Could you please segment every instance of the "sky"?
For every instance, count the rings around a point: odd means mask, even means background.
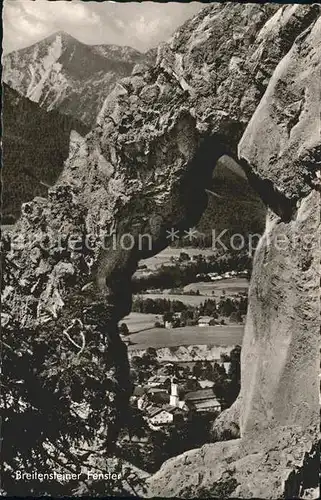
[[[3,11],[3,49],[5,53],[28,46],[48,36],[57,31],[63,30],[82,42],[89,44],[105,44],[128,45],[143,52],[167,40],[178,27],[204,7],[200,2],[182,3],[172,2],[165,4],[147,1],[140,3],[136,2],[120,3],[110,1],[98,2],[83,2],[79,0],[5,0]]]

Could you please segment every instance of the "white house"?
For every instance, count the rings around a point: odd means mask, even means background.
[[[144,393],[143,395],[137,398],[137,408],[140,410],[144,410],[148,404],[149,403],[148,396]]]
[[[198,382],[200,386],[202,389],[205,388],[211,388],[213,387],[215,383],[213,381],[209,380],[199,380]]]
[[[177,407],[173,407],[169,405],[166,405],[161,407],[149,406],[146,410],[148,417],[148,423],[150,424],[151,428],[155,427],[156,428],[163,425],[167,425],[172,423],[176,420],[184,415],[185,411]]]
[[[198,320],[198,326],[201,327],[206,327],[210,326],[210,324],[213,320],[213,318],[209,316],[201,316]]]
[[[177,322],[177,321],[181,320],[182,314],[181,312],[175,312],[174,314],[173,312],[172,319],[169,321],[165,321],[165,325],[164,323],[165,328],[174,328],[174,326]]]

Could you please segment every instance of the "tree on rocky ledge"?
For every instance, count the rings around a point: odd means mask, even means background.
[[[127,335],[129,334],[129,330],[127,325],[125,324],[127,323],[121,323],[119,326],[119,333],[123,335]]]
[[[103,302],[88,300],[79,292],[75,291],[58,317],[34,328],[23,327],[6,311],[8,322],[3,328],[1,341],[2,351],[1,401],[2,411],[2,430],[3,439],[1,454],[3,467],[2,474],[2,489],[18,496],[25,492],[26,482],[15,480],[15,471],[49,473],[53,470],[76,473],[85,472],[97,452],[108,459],[113,456],[118,432],[117,409],[121,408],[125,419],[128,397],[113,372],[111,363],[111,348],[99,330],[105,315]],[[55,495],[70,495],[79,484],[75,482],[40,482],[36,480],[28,483],[28,489],[35,495],[44,495],[49,492]],[[108,493],[124,491],[120,480],[118,486],[116,482]],[[95,493],[96,482],[90,488],[84,480],[83,487],[89,493]],[[115,409],[115,397],[119,403]]]

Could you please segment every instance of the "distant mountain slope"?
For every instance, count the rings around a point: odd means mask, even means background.
[[[58,32],[29,47],[9,53],[3,57],[3,81],[23,95],[48,110],[57,109],[64,113],[72,115],[83,122],[91,126],[94,122],[99,111],[106,97],[120,78],[130,75],[135,64],[151,59],[156,55],[151,51],[145,55],[129,47],[121,47],[114,45],[95,45],[91,46],[80,42],[71,36],[63,32]]]
[[[266,207],[255,191],[250,185],[245,175],[237,164],[230,157],[224,156],[218,160],[213,172],[212,184],[208,186],[208,205],[196,227],[199,232],[190,239],[185,235],[171,245],[175,247],[189,246],[196,247],[213,247],[214,237],[218,243],[214,247],[221,250],[220,241],[230,249],[233,235],[237,235],[233,243],[236,247],[240,247],[242,236],[247,241],[250,234],[254,235],[259,234],[263,234],[265,225],[266,213]]]
[[[55,182],[63,167],[63,163],[68,155],[71,130],[75,130],[83,136],[88,132],[88,127],[71,117],[61,114],[56,111],[47,112],[37,104],[22,96],[17,92],[3,83],[3,99],[2,106],[3,128],[3,138],[2,199],[2,220],[3,224],[13,223],[19,215],[21,204],[32,199],[36,196],[46,196],[47,188],[38,181],[51,185]]]

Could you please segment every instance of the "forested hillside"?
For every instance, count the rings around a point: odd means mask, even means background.
[[[209,188],[219,196],[209,194],[208,206],[198,226],[199,231],[210,234],[213,229],[218,236],[221,231],[228,230],[229,236],[236,232],[246,236],[250,233],[261,233],[264,229],[264,224],[266,212],[266,208],[262,201],[246,180],[225,167],[224,160],[219,161],[214,171],[213,180],[213,185]]]
[[[2,103],[3,111],[3,158],[2,181],[2,224],[11,224],[19,217],[21,204],[32,199],[36,196],[45,196],[47,192],[47,187],[41,183],[52,185],[56,180],[63,167],[63,162],[68,157],[70,133],[74,129],[82,135],[87,133],[88,129],[84,124],[73,118],[55,111],[47,112],[37,104],[22,96],[5,84],[3,84],[3,99]]]

